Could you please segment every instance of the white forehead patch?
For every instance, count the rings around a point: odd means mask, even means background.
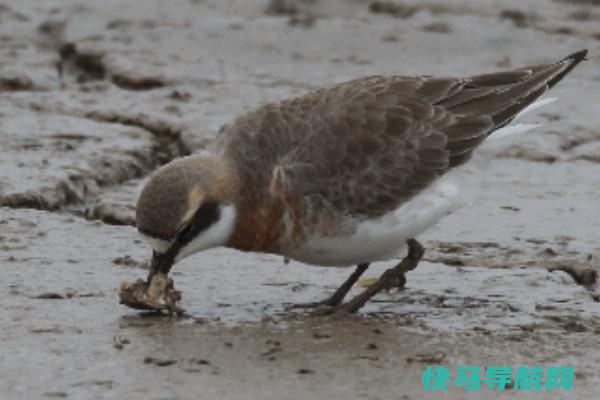
[[[166,252],[169,248],[171,243],[169,241],[151,237],[151,236],[146,235],[142,234],[143,238],[148,242],[154,251],[161,254]]]

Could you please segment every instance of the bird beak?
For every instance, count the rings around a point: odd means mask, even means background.
[[[169,250],[164,253],[159,253],[153,250],[152,258],[150,264],[150,270],[148,278],[148,282],[150,282],[153,276],[157,273],[162,273],[166,275],[168,274],[171,268],[174,263],[175,253]]]

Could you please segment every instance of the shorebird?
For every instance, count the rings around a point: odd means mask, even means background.
[[[301,97],[267,104],[222,127],[214,140],[203,152],[176,160],[160,168],[144,187],[137,204],[136,217],[137,228],[154,249],[148,279],[121,286],[121,303],[137,308],[173,310],[180,297],[167,275],[174,263],[196,252],[219,246],[225,246],[243,251],[274,253],[309,264],[328,266],[356,266],[355,270],[333,295],[321,303],[331,311],[355,312],[382,289],[404,285],[406,272],[416,267],[425,250],[415,238],[455,208],[457,187],[441,177],[470,159],[474,150],[486,139],[505,126],[586,58],[587,50],[582,50],[556,62],[489,74],[461,78],[420,76],[371,76],[316,90]],[[395,259],[407,245],[408,253],[400,263],[384,272],[377,282],[345,304],[343,298],[371,262]]]

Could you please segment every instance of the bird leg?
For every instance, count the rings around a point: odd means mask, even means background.
[[[321,304],[326,305],[333,307],[341,304],[346,295],[364,272],[368,269],[369,265],[368,263],[357,265],[356,269],[340,287],[328,298],[321,302]]]
[[[424,248],[418,241],[414,239],[407,240],[408,250],[408,254],[401,262],[394,267],[385,271],[375,283],[347,303],[339,304],[332,307],[317,309],[315,314],[322,315],[326,315],[341,312],[354,313],[364,306],[367,301],[380,292],[395,287],[403,287],[406,281],[405,274],[409,271],[415,269],[424,254]]]
[[[364,272],[368,269],[369,265],[368,263],[357,265],[354,271],[340,287],[330,296],[322,301],[304,304],[296,304],[292,305],[292,308],[317,308],[325,306],[326,307],[334,307],[340,305],[347,294],[352,287],[357,281]]]

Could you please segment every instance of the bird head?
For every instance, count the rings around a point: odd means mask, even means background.
[[[176,262],[196,252],[219,246],[226,245],[235,228],[236,210],[233,203],[235,183],[227,165],[215,155],[201,154],[181,158],[162,167],[152,176],[140,195],[136,208],[136,224],[139,231],[150,244],[153,250],[151,269],[167,270]]]

